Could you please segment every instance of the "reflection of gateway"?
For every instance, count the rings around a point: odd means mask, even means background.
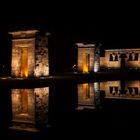
[[[14,77],[31,77],[35,76],[36,77],[45,76],[49,75],[49,71],[48,52],[48,38],[46,34],[42,35],[40,35],[39,31],[35,30],[31,30],[27,31],[23,31],[11,32],[10,35],[11,33],[13,37],[12,42],[12,65],[11,63],[12,69],[11,68],[12,76]]]
[[[47,87],[43,87],[45,88],[26,89],[12,89],[12,124],[13,124],[11,128],[13,129],[31,131],[38,131],[38,127],[47,125],[48,119],[48,108],[49,92],[49,88]]]
[[[83,61],[82,59],[83,63],[83,72],[89,72],[90,62],[90,54],[85,53],[84,55],[83,53]]]
[[[99,93],[100,95],[99,90],[99,88],[98,83],[82,83],[84,84],[79,84],[78,87],[78,109],[82,109],[86,108],[89,109],[93,109],[97,106],[96,105],[98,106],[99,102]]]
[[[20,75],[22,77],[27,77],[28,75],[28,48],[23,48],[25,47],[21,48],[21,62]]]

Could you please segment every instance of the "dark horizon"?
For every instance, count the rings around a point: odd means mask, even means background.
[[[112,4],[109,6],[105,5],[102,3],[93,5],[94,7],[84,4],[85,8],[80,6],[74,5],[70,8],[64,5],[63,7],[57,7],[54,5],[46,6],[38,3],[35,7],[30,8],[30,6],[26,6],[26,11],[21,9],[24,7],[12,7],[18,9],[15,13],[13,9],[9,9],[11,11],[5,15],[0,14],[1,21],[0,26],[1,36],[3,31],[3,35],[10,31],[16,30],[29,29],[33,29],[46,30],[52,33],[65,34],[69,35],[74,36],[83,40],[97,41],[105,43],[111,42],[114,43],[118,42],[123,43],[127,43],[132,42],[139,43],[139,39],[138,35],[140,30],[139,26],[138,11],[134,10],[133,11],[129,9],[131,7],[125,7],[121,4],[122,5],[116,5]],[[38,10],[37,7],[42,5],[42,8]],[[131,4],[132,8],[133,6],[132,2]]]

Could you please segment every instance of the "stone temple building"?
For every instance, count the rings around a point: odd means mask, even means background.
[[[78,72],[88,73],[89,72],[98,72],[100,68],[100,58],[98,45],[97,47],[96,44],[89,44],[77,43],[78,51],[78,61],[77,59],[78,70],[77,68]]]
[[[49,67],[48,48],[48,33],[41,35],[38,30],[29,30],[25,31],[20,31],[10,32],[11,35],[12,33],[12,50],[11,75],[13,77],[35,77],[48,76],[49,74]]]
[[[111,49],[105,50],[105,56],[101,58],[100,59],[100,66],[101,68],[114,69],[140,69],[140,62],[139,64],[140,58],[140,48],[132,48],[128,49]]]
[[[139,64],[140,58],[140,48],[131,48],[123,49],[125,48],[119,49],[104,49],[104,57],[100,56],[100,49],[99,45],[95,44],[91,44],[77,43],[77,48],[78,53],[77,62],[77,71],[80,72],[86,73],[93,72],[97,72],[102,70],[103,69],[140,69],[140,62]]]

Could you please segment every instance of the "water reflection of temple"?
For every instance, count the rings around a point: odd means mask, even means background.
[[[105,97],[108,98],[116,98],[131,99],[140,99],[140,81],[138,80],[121,80],[119,81],[112,81],[100,82],[100,90],[101,90],[105,92]]]
[[[49,89],[48,87],[44,87],[44,88],[25,89],[12,89],[11,97],[12,99],[12,129],[24,130],[31,131],[39,131],[37,130],[41,127],[43,127],[47,124],[48,120],[48,113],[49,93]]]
[[[77,109],[94,109],[100,105],[100,96],[99,83],[97,82],[93,83],[88,83],[78,84],[78,105]]]

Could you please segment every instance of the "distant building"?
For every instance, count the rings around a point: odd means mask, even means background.
[[[25,31],[19,31],[11,32],[8,34],[12,34],[12,57],[11,68],[12,66],[11,73],[12,77],[33,77],[48,76],[49,74],[49,68],[48,49],[48,40],[47,33],[43,35],[40,35],[38,30],[29,30]]]
[[[78,72],[88,73],[89,72],[98,72],[100,67],[100,63],[99,48],[95,45],[97,44],[89,44],[77,43],[78,49],[78,59],[77,57],[78,61],[77,59],[78,67]]]
[[[140,58],[140,48],[133,48],[131,49],[113,49],[105,50],[105,56],[100,59],[100,66],[101,68],[114,69],[128,69],[133,68],[140,69],[140,62],[139,64]]]

